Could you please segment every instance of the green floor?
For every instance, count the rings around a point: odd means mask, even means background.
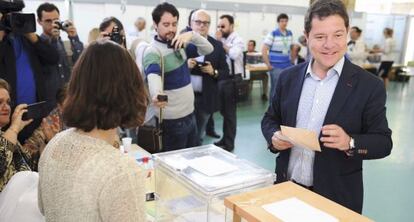
[[[414,221],[414,191],[412,190],[414,186],[414,151],[410,139],[414,139],[414,80],[408,83],[391,82],[388,89],[387,110],[387,116],[389,125],[393,132],[393,140],[394,144],[392,154],[385,159],[364,161],[364,190],[365,190],[363,214],[376,221],[383,222],[407,222]],[[256,84],[248,101],[238,104],[237,123],[237,130],[236,143],[234,153],[240,157],[251,161],[265,168],[273,171],[275,167],[275,155],[266,150],[266,143],[262,136],[260,124],[263,114],[267,108],[267,102],[263,102],[260,97],[260,87]],[[215,116],[216,124],[216,131],[222,134],[221,126],[222,120],[220,115],[217,112]],[[206,144],[214,142],[211,138],[206,137],[204,143]]]

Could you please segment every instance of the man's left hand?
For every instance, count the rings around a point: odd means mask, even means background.
[[[69,24],[69,27],[65,30],[67,33],[69,37],[75,37],[77,36],[77,32],[76,28],[73,23],[72,21],[68,20],[66,20],[65,23]]]
[[[334,124],[330,124],[332,125],[326,125],[322,127],[322,135],[321,139],[320,139],[324,146],[328,148],[339,149],[337,150],[345,151],[350,149],[349,145],[351,137],[339,126]]]

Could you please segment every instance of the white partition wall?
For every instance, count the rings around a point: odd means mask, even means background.
[[[255,40],[257,44],[256,50],[260,51],[263,39],[265,35],[276,27],[276,19],[277,15],[284,12],[288,14],[289,18],[288,29],[292,30],[295,42],[303,33],[304,15],[309,0],[287,1],[278,1],[276,6],[274,1],[262,0],[255,1],[249,0],[238,1],[234,0],[223,3],[223,7],[220,7],[220,0],[198,1],[181,1],[177,0],[178,9],[180,13],[179,30],[183,29],[187,24],[189,14],[192,9],[197,8],[206,8],[211,16],[211,23],[210,32],[213,36],[216,29],[218,17],[223,14],[228,14],[235,15],[236,30],[244,39],[246,43],[251,39]],[[147,20],[146,37],[150,40],[150,28],[152,24],[151,13],[153,9],[160,1],[153,1],[153,4],[148,1],[142,1],[142,5],[131,3],[127,5],[125,13],[121,11],[121,1],[110,0],[104,1],[112,3],[105,3],[96,1],[96,3],[85,3],[88,1],[73,1],[73,11],[74,21],[77,27],[80,38],[85,43],[87,42],[88,34],[91,29],[98,26],[104,17],[114,16],[121,20],[128,33],[134,29],[133,24],[137,17],[143,17]],[[370,14],[355,12],[350,12],[350,26],[356,25],[363,29],[364,38],[369,47],[375,44],[381,44],[382,40],[382,29],[387,26],[395,28],[395,35],[399,43],[398,49],[403,56],[402,50],[406,48],[405,43],[408,33],[408,21],[407,16],[388,15],[380,14]],[[68,12],[64,1],[49,1],[57,6],[61,12],[61,19],[68,19]],[[23,12],[35,12],[37,8],[43,1],[31,1],[26,1],[26,7]],[[252,5],[252,10],[247,11],[246,6],[242,3],[248,3]],[[39,25],[36,32],[41,33],[41,28]],[[174,4],[176,1],[168,1]],[[229,8],[226,10],[220,10],[223,8]],[[67,35],[61,35],[65,39]],[[412,55],[411,51],[406,54]],[[265,4],[272,4],[271,7]]]

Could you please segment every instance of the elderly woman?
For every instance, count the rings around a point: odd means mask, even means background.
[[[31,158],[22,148],[17,139],[18,133],[33,120],[23,121],[22,118],[23,113],[27,111],[26,109],[27,105],[22,103],[21,105],[17,106],[12,116],[10,127],[5,131],[0,130],[0,191],[2,191],[4,187],[13,175],[20,171],[25,171],[30,170],[28,163],[31,163]],[[4,80],[0,78],[0,127],[2,128],[10,123],[10,116],[11,112],[9,91],[10,89],[8,83]]]
[[[73,127],[56,135],[47,145],[39,161],[39,206],[47,221],[145,221],[144,203],[145,199],[144,188],[144,175],[134,159],[119,152],[118,145],[117,127],[135,127],[143,123],[147,104],[147,97],[144,84],[136,64],[126,50],[119,45],[109,40],[99,40],[89,45],[78,60],[73,70],[63,109],[63,120],[68,127]]]

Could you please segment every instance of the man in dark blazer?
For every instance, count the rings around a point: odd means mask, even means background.
[[[347,47],[346,43],[349,24],[349,19],[344,4],[339,0],[320,0],[314,2],[310,7],[305,18],[305,34],[307,38],[312,58],[310,62],[300,64],[283,71],[279,79],[276,93],[262,121],[262,132],[268,143],[270,151],[277,154],[276,163],[277,183],[290,180],[357,212],[362,213],[363,195],[362,161],[366,159],[378,159],[389,155],[392,147],[391,131],[388,127],[385,104],[386,94],[384,87],[380,80],[352,63],[344,57]],[[320,134],[321,152],[314,152],[306,148],[294,145],[284,139],[280,131],[281,125],[308,129]]]
[[[218,80],[229,78],[229,70],[226,61],[226,55],[222,43],[209,36],[208,34],[210,22],[210,17],[205,10],[196,10],[191,16],[190,24],[192,30],[207,38],[214,48],[213,52],[209,55],[198,57],[197,49],[191,45],[187,47],[188,65],[191,70],[191,75],[193,86],[195,93],[195,112],[198,131],[199,145],[201,145],[207,123],[208,120],[213,113],[219,110],[220,101],[219,99]]]

